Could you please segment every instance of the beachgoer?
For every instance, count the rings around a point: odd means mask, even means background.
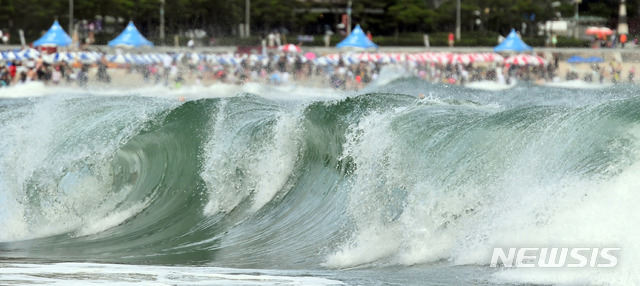
[[[9,77],[9,73],[8,69],[3,65],[5,64],[0,63],[0,87],[5,87],[10,85],[11,81]]]
[[[54,85],[58,85],[60,82],[62,78],[62,74],[60,70],[60,66],[58,65],[57,65],[52,72],[51,80]]]
[[[107,71],[107,67],[106,62],[105,60],[98,62],[98,65],[96,77],[97,81],[106,83],[110,83],[111,82],[111,78]]]
[[[175,88],[179,88],[184,84],[185,80],[183,77],[182,72],[178,72],[176,77],[175,78]]]
[[[269,82],[272,84],[276,85],[280,85],[282,81],[282,79],[279,71],[274,71],[269,78]]]
[[[332,32],[329,30],[328,29],[325,33],[324,38],[324,43],[325,47],[329,47],[330,45],[330,41]]]
[[[280,32],[278,31],[276,31],[275,36],[275,43],[277,47],[280,47],[282,44],[282,36]]]
[[[268,45],[269,48],[271,48],[275,47],[275,34],[272,32],[270,32],[267,37]]]
[[[88,65],[83,65],[77,75],[76,79],[79,87],[86,87],[88,82]]]

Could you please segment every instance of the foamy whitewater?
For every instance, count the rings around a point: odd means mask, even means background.
[[[0,284],[21,285],[151,284],[156,285],[367,285],[376,284],[427,285],[559,284],[640,285],[640,271],[635,262],[640,256],[637,240],[640,221],[640,99],[636,85],[620,85],[588,90],[541,87],[522,82],[512,89],[491,92],[425,82],[411,77],[391,77],[383,73],[381,80],[356,93],[298,86],[278,87],[257,84],[187,87],[177,90],[160,87],[106,90],[45,87],[34,83],[0,91]],[[492,252],[495,247],[619,247],[618,262],[614,268],[490,268]]]

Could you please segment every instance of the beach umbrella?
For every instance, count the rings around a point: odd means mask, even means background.
[[[585,59],[583,57],[577,56],[573,56],[568,59],[567,58],[567,63],[581,63],[585,62]]]
[[[599,63],[604,62],[604,59],[600,57],[593,56],[585,59],[584,58],[584,62],[587,63]]]
[[[191,63],[196,64],[200,62],[201,60],[205,59],[205,57],[197,53],[191,53],[190,56]]]
[[[433,54],[433,56],[436,63],[445,64],[450,62],[452,57],[453,57],[453,54],[449,53],[440,52]]]
[[[132,54],[128,53],[127,52],[124,56],[124,57],[128,63],[138,63],[136,59],[134,58]]]
[[[474,54],[470,54],[470,55],[474,62],[502,62],[504,61],[504,57],[496,53],[472,53]]]
[[[599,37],[608,36],[613,34],[613,30],[609,28],[605,27],[597,27],[591,26],[593,27],[588,27],[585,31],[586,34],[589,35],[595,35]]]
[[[599,27],[599,31],[598,34],[600,35],[604,35],[609,36],[613,34],[613,30],[609,28],[605,27],[601,27],[600,29]]]
[[[155,63],[154,61],[149,54],[140,54],[139,57],[146,65],[149,65]]]
[[[413,54],[406,54],[405,59],[406,57],[406,62],[413,63],[417,62],[419,59],[419,57],[417,55]]]
[[[221,56],[217,58],[217,63],[223,65],[229,65],[233,64],[233,57],[231,56],[225,55],[221,55]]]
[[[301,52],[301,48],[295,45],[291,44],[288,44],[281,46],[277,49],[283,52],[292,52],[296,53]]]
[[[56,53],[55,53],[53,57],[53,61],[56,63],[61,62],[72,62],[70,61],[74,58],[68,53],[60,52]]]
[[[473,58],[470,55],[466,54],[453,54],[450,56],[450,60],[449,62],[453,64],[457,64],[458,63],[466,65],[471,63],[473,62]]]
[[[308,52],[304,54],[304,57],[309,60],[313,60],[317,58],[316,54],[312,52]]]
[[[413,56],[415,58],[420,61],[422,61],[430,63],[437,63],[442,64],[449,63],[453,63],[452,61],[454,57],[454,54],[441,52],[434,53],[432,52],[428,52],[430,53],[425,53]],[[455,61],[462,60],[457,58]],[[468,59],[464,59],[465,61]]]
[[[163,53],[158,55],[160,59],[160,63],[166,64],[170,64],[172,60],[172,59],[171,55],[167,54],[168,53]]]
[[[156,53],[154,54],[148,54],[148,55],[151,59],[153,63],[161,63],[163,55],[161,54]]]
[[[182,58],[187,54],[180,52],[182,53],[177,53],[173,55],[173,59],[179,62],[180,60],[181,62]]]
[[[435,61],[436,60],[435,57],[434,53],[418,53],[420,54],[416,54],[417,60],[423,63],[431,63]]]
[[[339,61],[340,57],[340,54],[329,54],[324,57],[331,61],[337,61],[335,62]]]
[[[118,64],[126,64],[131,62],[121,54],[116,54],[118,55],[113,55],[107,56],[107,60],[110,62]]]
[[[516,55],[506,58],[504,62],[510,64],[522,66],[529,65],[546,65],[549,63],[543,58],[535,55],[519,54],[520,55]]]
[[[84,52],[79,54],[78,54],[77,58],[80,62],[88,64],[99,62],[98,61],[99,58],[92,53]]]
[[[390,55],[386,53],[381,53],[383,54],[379,54],[380,59],[379,60],[380,62],[388,64],[388,63],[392,63],[393,61]]]
[[[332,65],[338,62],[331,59],[326,56],[322,56],[315,59],[314,62],[320,65],[327,65],[332,64]]]
[[[18,60],[22,60],[23,58],[21,55],[13,51],[8,51],[3,53],[3,58],[10,61]]]
[[[218,56],[214,54],[207,54],[205,57],[207,62],[212,63],[217,63],[218,61]]]
[[[142,55],[136,54],[134,54],[130,56],[132,58],[132,62],[139,65],[146,65],[150,63],[149,61],[145,59]]]
[[[40,56],[40,52],[35,49],[31,48],[27,48],[29,49],[24,49],[16,53],[22,58],[24,58],[33,59],[37,58]]]
[[[7,61],[8,59],[7,54],[6,56],[6,52],[0,52],[0,61]]]
[[[325,57],[319,57],[313,60],[313,62],[317,65],[321,66],[325,66],[330,64],[330,61]]]
[[[360,61],[369,62],[376,62],[379,60],[379,56],[377,54],[365,53],[354,54],[356,60]]]
[[[407,58],[406,54],[402,53],[398,54],[397,53],[393,53],[390,55],[394,61],[399,62],[404,62],[408,59]]]
[[[592,27],[588,27],[585,31],[586,34],[589,35],[597,35],[599,33],[600,29],[599,27],[591,26]]]

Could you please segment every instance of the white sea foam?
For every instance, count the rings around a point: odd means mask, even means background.
[[[398,122],[404,111],[399,109],[384,113],[372,113],[350,128],[342,156],[351,158],[358,167],[352,176],[348,211],[355,224],[355,234],[325,258],[325,266],[335,268],[348,268],[368,263],[381,264],[410,265],[443,261],[455,265],[489,265],[493,247],[621,247],[618,266],[612,269],[510,269],[494,274],[495,283],[608,284],[630,285],[640,283],[640,274],[632,261],[640,258],[640,250],[635,246],[640,215],[636,210],[640,186],[640,161],[625,167],[626,161],[607,169],[624,171],[612,176],[591,176],[566,170],[559,174],[553,167],[564,168],[567,153],[575,157],[574,149],[566,149],[579,143],[551,144],[558,139],[557,131],[545,126],[542,133],[518,135],[520,131],[493,130],[483,127],[476,130],[468,128],[458,129],[454,124],[436,132],[428,139],[429,146],[404,142],[404,125]],[[624,136],[636,143],[625,148],[632,158],[640,156],[640,139],[636,128],[629,128]],[[395,213],[398,199],[402,209],[401,215]],[[432,156],[425,155],[425,151],[436,152],[447,150]],[[442,135],[455,136],[455,140],[448,140]],[[565,119],[565,124],[579,124]],[[527,145],[515,146],[520,143],[527,141]]]
[[[296,114],[284,113],[274,114],[276,122],[273,126],[268,140],[262,142],[255,149],[248,146],[242,147],[231,141],[233,135],[224,133],[221,129],[225,119],[219,114],[225,112],[223,103],[213,128],[214,134],[206,149],[206,167],[202,175],[207,182],[211,191],[210,200],[207,204],[204,211],[206,215],[211,215],[221,212],[229,212],[244,200],[251,197],[253,201],[250,212],[255,212],[261,208],[267,203],[281,190],[287,190],[286,184],[293,172],[301,145],[301,131],[299,125],[299,118]],[[243,175],[239,176],[230,170],[242,170]],[[250,121],[240,124],[255,124]]]
[[[33,264],[7,263],[0,263],[0,283],[8,283],[18,285],[37,285],[41,284],[52,285],[189,285],[344,285],[341,281],[319,277],[315,277],[302,273],[268,270],[250,270],[210,267],[166,266],[145,266],[114,264],[75,263]]]

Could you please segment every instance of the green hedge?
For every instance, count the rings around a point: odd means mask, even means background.
[[[478,32],[466,32],[462,34],[460,41],[455,41],[454,46],[459,47],[472,47],[476,46],[489,47],[497,45],[498,33],[477,31]],[[393,36],[374,36],[373,41],[380,46],[409,46],[424,47],[423,34],[417,33],[408,33],[406,34],[401,34],[397,37]],[[261,45],[260,38],[256,36],[250,38],[228,37],[215,38],[217,46],[257,46]],[[590,41],[586,40],[562,37],[558,37],[557,47],[589,47]],[[444,47],[448,46],[448,33],[434,33],[429,34],[430,46],[439,47]],[[545,37],[527,37],[523,39],[529,46],[537,47],[545,47]],[[303,43],[303,46],[324,46],[323,35],[316,35],[312,43]],[[96,44],[105,44],[114,37],[112,35],[96,34]],[[334,46],[344,38],[340,35],[332,35],[331,40],[331,46]],[[174,35],[167,35],[165,42],[166,45],[174,45]],[[179,42],[180,46],[186,46],[189,37],[179,37]],[[287,42],[297,44],[296,35],[289,35]],[[209,46],[209,39],[205,38],[197,45],[204,46]],[[160,43],[158,38],[148,38],[156,44]]]

